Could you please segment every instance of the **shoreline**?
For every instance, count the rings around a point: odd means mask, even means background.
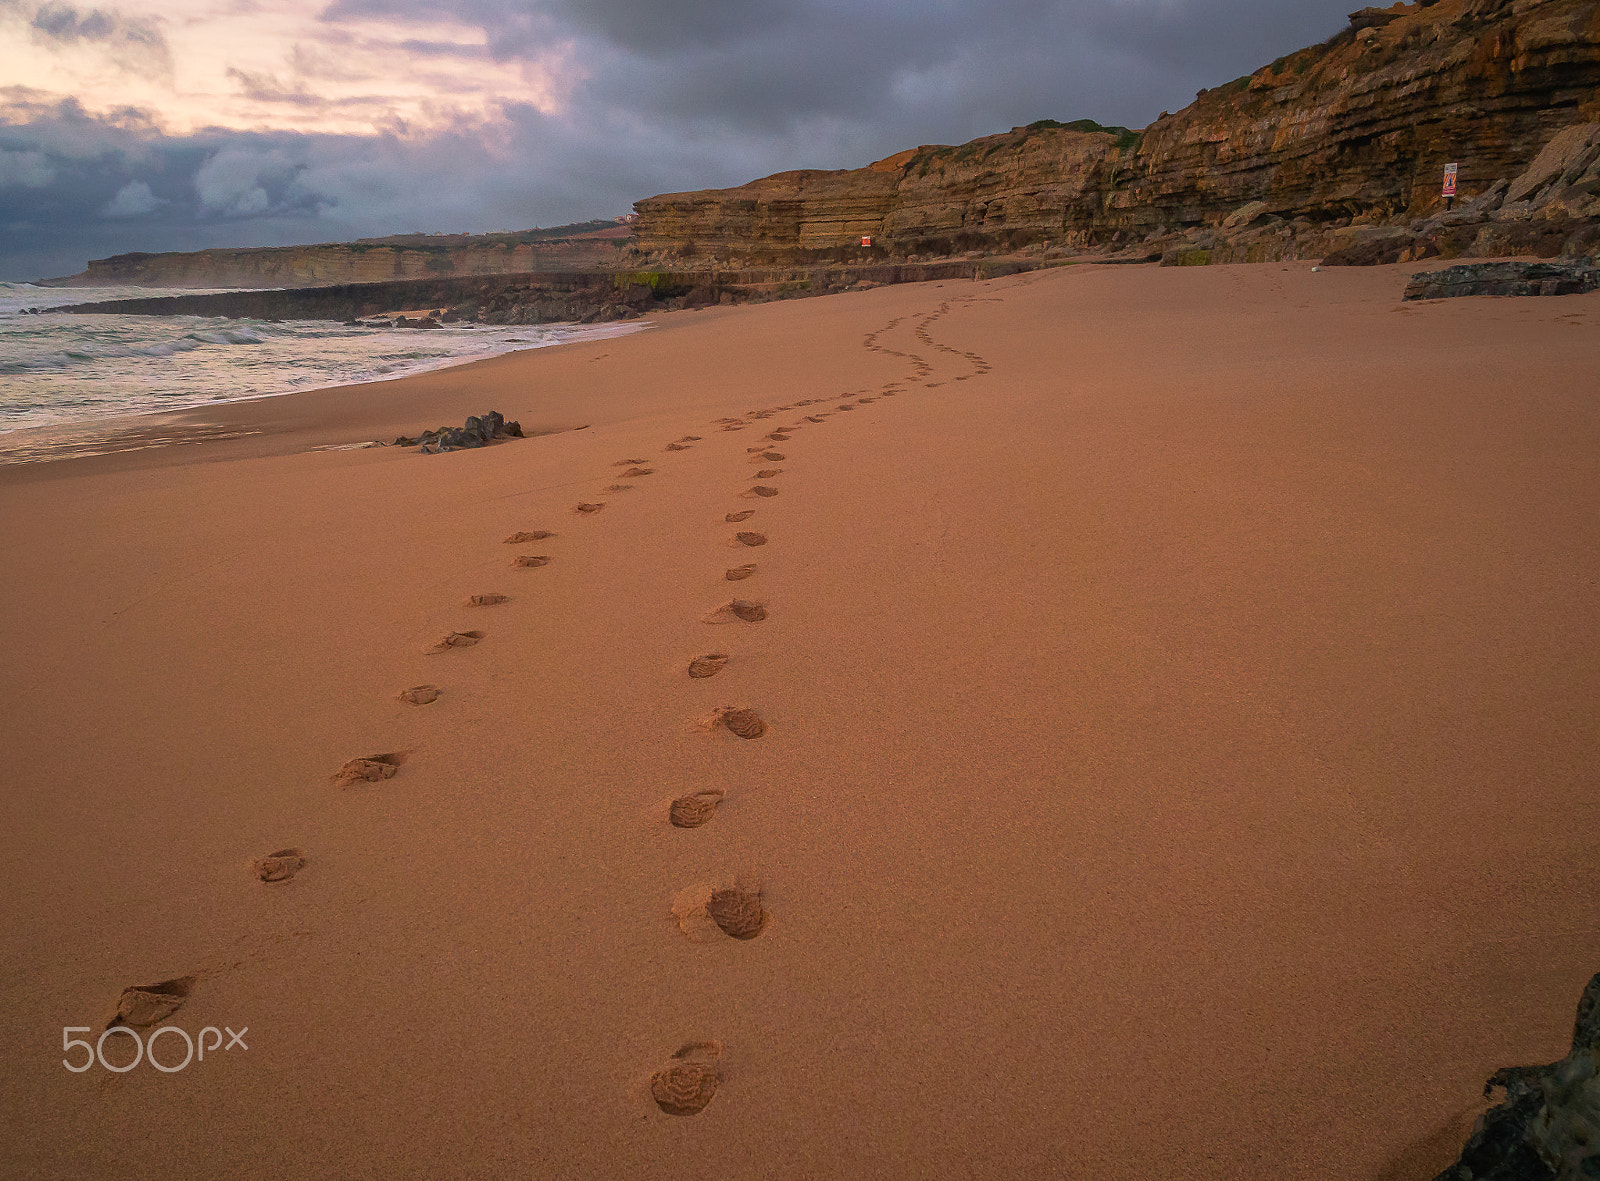
[[[431,369],[354,384],[337,384],[212,404],[117,416],[91,421],[20,428],[0,434],[0,485],[28,479],[20,471],[72,462],[98,462],[105,471],[294,453],[315,447],[356,448],[441,425],[396,417],[436,395],[447,398],[456,420],[497,407],[473,406],[463,400],[452,382],[403,392],[396,400],[403,408],[391,414],[374,406],[361,406],[362,398],[351,391],[412,381],[509,357],[590,342],[576,341],[448,363]],[[912,269],[929,276],[903,282],[915,286],[982,281],[1069,265],[1120,265],[1089,255],[1062,261],[1028,261],[1029,270],[1014,271],[1020,260],[1001,258],[906,266],[866,264],[843,268],[851,274]],[[264,298],[308,292],[326,297],[347,290],[459,287],[487,279],[498,281],[565,277],[540,274],[523,276],[470,276],[449,280],[409,280],[329,288],[208,290],[195,298]],[[725,313],[728,307],[711,304],[649,311],[645,322],[631,321],[613,325],[583,325],[558,322],[499,326],[515,328],[617,328],[619,337],[680,322],[684,316]],[[312,398],[330,394],[344,395],[313,412],[281,413],[239,408],[286,399]],[[558,422],[522,423],[529,436],[575,429],[572,420],[583,416],[568,414]],[[94,305],[109,308],[121,303],[152,304],[190,299],[182,294],[113,300]],[[341,426],[319,446],[308,441],[336,422]],[[204,455],[172,451],[176,447],[206,444]],[[19,443],[31,452],[25,459],[7,459]],[[759,273],[728,272],[731,280],[749,279]],[[365,439],[347,436],[364,428],[376,432]],[[985,274],[986,269],[994,275],[968,281],[966,274]],[[806,298],[828,298],[845,292],[831,292]],[[773,273],[800,273],[792,268]],[[498,380],[499,370],[486,375]]]
[[[440,425],[436,422],[360,439],[341,437],[368,424],[374,429],[400,421],[394,415],[411,413],[411,408],[435,396],[453,398],[454,381],[397,393],[394,413],[384,410],[384,398],[371,396],[375,388],[415,381],[523,355],[587,344],[599,344],[656,327],[658,316],[647,322],[618,326],[616,334],[508,350],[487,356],[445,360],[420,370],[354,383],[343,383],[183,407],[18,428],[0,433],[0,483],[6,482],[12,470],[75,462],[107,461],[104,470],[115,470],[118,456],[144,455],[124,462],[136,466],[161,466],[161,456],[144,454],[170,447],[231,442],[235,446],[209,449],[199,460],[257,457],[303,450],[313,424],[315,433],[338,426],[326,447],[354,447],[377,442],[390,443],[395,437]],[[547,424],[526,428],[529,434],[546,434],[568,427]],[[324,408],[309,404],[326,395],[339,395]],[[298,440],[292,447],[274,441],[287,433]],[[479,407],[464,411],[460,417],[490,409]],[[175,455],[170,462],[187,462]]]
[[[540,420],[536,411],[510,412],[501,407],[476,406],[455,381],[429,384],[431,375],[467,370],[507,358],[615,339],[603,336],[594,342],[567,342],[444,364],[434,369],[352,384],[338,384],[219,403],[52,426],[31,427],[0,433],[0,484],[27,479],[26,472],[45,465],[94,461],[104,470],[296,453],[319,446],[351,448],[392,439],[497,408],[514,420],[520,417],[529,436],[574,429],[585,416],[579,411],[567,411],[550,420]],[[730,308],[713,306],[656,311],[646,323],[627,325],[619,336],[649,329],[660,331],[694,317],[726,315]],[[1045,264],[1023,275],[1063,268],[1124,269],[1129,264],[1090,256],[1063,264]],[[1376,269],[1409,275],[1458,266],[1460,260],[1433,259]],[[909,286],[987,285],[1009,275],[992,278],[923,280]],[[1224,268],[1308,269],[1316,263],[1217,264]],[[36,447],[39,454],[15,461],[5,458],[17,441]],[[389,401],[356,392],[398,384],[391,411]],[[433,397],[441,398],[448,412],[436,422],[422,408]],[[176,452],[170,448],[206,444],[203,454]],[[496,367],[483,374],[487,381],[509,376]],[[810,299],[833,299],[857,291],[806,297]],[[324,405],[315,405],[324,395],[335,395]],[[79,448],[108,447],[83,454]],[[57,445],[54,435],[70,436]],[[276,410],[266,404],[287,402]],[[1510,258],[1480,261],[1524,261]]]

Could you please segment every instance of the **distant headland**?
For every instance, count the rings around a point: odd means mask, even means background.
[[[606,268],[615,265],[631,232],[632,216],[548,228],[492,234],[407,234],[337,243],[279,247],[217,248],[191,252],[131,253],[91,261],[82,274],[43,281],[41,285],[57,287],[99,286],[280,288]]]

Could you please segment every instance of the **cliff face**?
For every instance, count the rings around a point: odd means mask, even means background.
[[[475,236],[462,235],[434,240],[414,235],[395,242],[382,241],[272,248],[213,249],[194,252],[122,255],[90,262],[85,273],[51,283],[57,286],[238,287],[297,287],[480,275],[516,274],[554,270],[590,270],[616,265],[629,229],[622,227],[572,237],[540,238],[536,233]]]
[[[1600,4],[1593,0],[1445,0],[1427,7],[1400,5],[1353,14],[1352,27],[1325,45],[1303,51],[1198,98],[1188,109],[1148,127],[1126,182],[1109,195],[1105,223],[1119,227],[1201,222],[1258,199],[1283,216],[1423,216],[1442,206],[1441,181],[1445,163],[1458,162],[1460,192],[1474,196],[1494,181],[1518,175],[1559,129],[1600,114]]]
[[[647,254],[780,263],[859,252],[862,237],[871,237],[873,250],[935,248],[941,242],[981,245],[1020,235],[1060,239],[1098,214],[1103,174],[1110,174],[1118,143],[1116,132],[1071,130],[1056,124],[1038,124],[955,147],[925,147],[907,151],[859,170],[785,172],[737,188],[665,195],[637,202],[636,249]]]
[[[1046,122],[954,148],[923,147],[858,170],[783,174],[734,189],[659,196],[636,203],[638,249],[663,256],[705,255],[777,262],[858,249],[862,235],[872,235],[874,249],[901,252],[1011,248],[1041,241],[1066,246],[1114,246],[1212,227],[1257,201],[1245,223],[1272,217],[1322,230],[1342,224],[1424,218],[1440,211],[1443,165],[1456,161],[1463,198],[1518,175],[1561,130],[1600,119],[1600,0],[1426,0],[1356,13],[1340,35],[1197,97],[1196,102],[1135,135]]]
[[[659,196],[634,204],[641,216],[636,226],[636,246],[645,253],[668,252],[690,259],[700,256],[724,258],[737,251],[758,259],[823,252],[882,232],[883,218],[894,202],[900,171],[876,165],[859,170],[784,172],[735,189]]]

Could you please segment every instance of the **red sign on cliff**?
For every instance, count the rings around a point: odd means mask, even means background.
[[[1445,165],[1442,195],[1446,197],[1455,197],[1457,190],[1457,183],[1458,163],[1449,163]]]
[[[872,238],[869,236],[863,236],[861,239],[861,247],[871,247],[872,243]]]

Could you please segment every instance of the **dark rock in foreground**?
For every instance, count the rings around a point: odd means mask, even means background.
[[[1481,1116],[1458,1161],[1439,1175],[1434,1181],[1567,1181],[1600,1177],[1600,977],[1598,973],[1588,984],[1579,1002],[1569,1056],[1548,1066],[1502,1068],[1485,1084],[1485,1097],[1496,1087],[1504,1088],[1507,1099]]]
[[[1510,262],[1475,264],[1450,267],[1439,271],[1414,274],[1403,295],[1404,300],[1432,299],[1474,295],[1527,296],[1579,294],[1600,289],[1600,267],[1586,261],[1572,262]]]
[[[446,427],[424,432],[415,438],[402,436],[395,440],[394,445],[403,447],[420,446],[423,454],[437,454],[459,449],[480,447],[504,438],[523,438],[523,432],[519,422],[507,422],[499,412],[492,411],[485,415],[469,417],[461,428]]]

